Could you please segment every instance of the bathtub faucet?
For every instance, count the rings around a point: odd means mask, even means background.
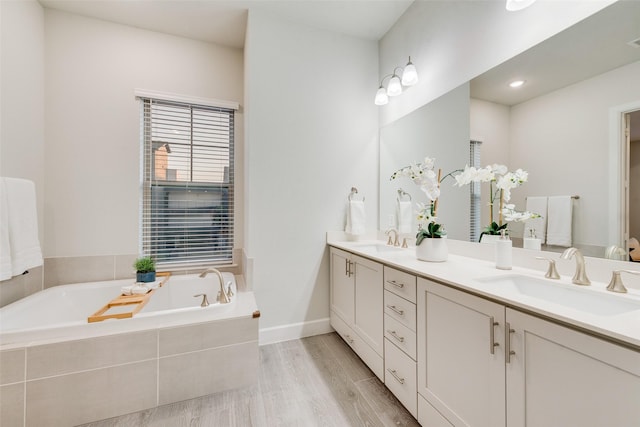
[[[218,277],[220,284],[220,290],[218,294],[218,301],[222,304],[231,302],[230,295],[231,292],[227,292],[224,288],[224,280],[222,275],[220,271],[214,268],[208,268],[199,275],[200,279],[206,277],[208,273],[216,273]]]

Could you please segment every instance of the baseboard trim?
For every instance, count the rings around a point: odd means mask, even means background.
[[[260,329],[259,332],[259,345],[265,345],[285,341],[303,338],[305,337],[329,333],[334,331],[330,324],[330,318],[327,318],[292,324]]]

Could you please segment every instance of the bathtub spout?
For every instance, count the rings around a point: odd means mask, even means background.
[[[224,287],[224,280],[222,275],[220,271],[214,268],[208,268],[199,275],[200,279],[206,277],[208,273],[213,273],[217,274],[220,284],[220,290],[218,294],[218,299],[219,303],[223,304],[231,302],[230,296],[227,292]]]

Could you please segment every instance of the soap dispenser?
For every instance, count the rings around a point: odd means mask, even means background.
[[[495,242],[495,260],[497,269],[508,270],[512,270],[512,242],[509,237],[509,236],[505,234],[505,230],[501,230],[501,235],[499,239]]]
[[[528,231],[530,232],[530,236],[529,237],[525,237],[523,241],[523,248],[525,249],[541,251],[541,239],[537,238],[536,237],[535,230],[531,229]]]

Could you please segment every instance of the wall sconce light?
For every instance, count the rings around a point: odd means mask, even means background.
[[[392,74],[385,75],[382,79],[379,88],[376,93],[375,100],[375,105],[383,105],[387,104],[390,96],[397,96],[401,94],[404,86],[406,87],[414,85],[418,82],[418,75],[416,69],[409,56],[409,60],[407,64],[404,68],[400,67],[395,68]],[[386,90],[384,86],[384,80],[389,77],[390,77]],[[399,69],[401,77],[395,72]]]
[[[516,11],[524,9],[532,5],[535,1],[536,0],[506,0],[506,10],[509,11]]]

